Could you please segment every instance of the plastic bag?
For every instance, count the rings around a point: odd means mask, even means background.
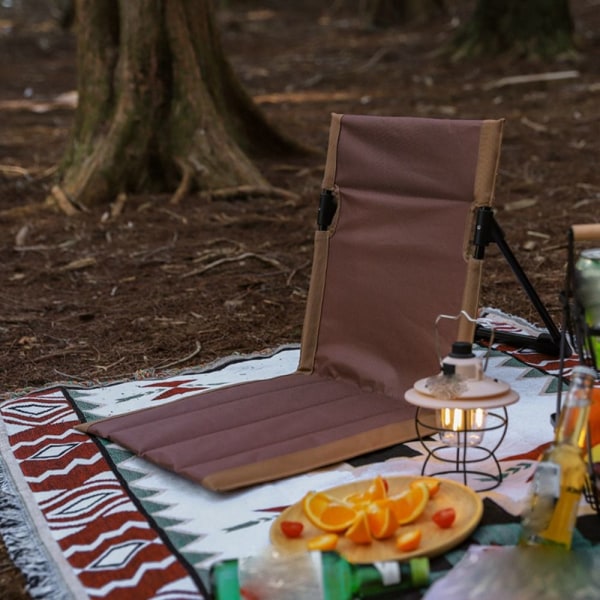
[[[567,598],[582,600],[598,600],[600,596],[600,548],[593,548],[569,551],[548,546],[531,547],[511,546],[471,546],[465,555],[448,574],[435,582],[424,596],[424,600],[508,600],[563,600]]]

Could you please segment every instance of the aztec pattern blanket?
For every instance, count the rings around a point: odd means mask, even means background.
[[[9,400],[0,405],[0,532],[15,564],[23,571],[32,598],[150,599],[179,600],[210,597],[206,577],[211,564],[224,558],[256,554],[268,547],[269,526],[283,508],[299,500],[308,489],[321,489],[379,475],[419,474],[424,457],[419,442],[404,444],[349,462],[288,479],[225,494],[215,494],[130,454],[117,446],[74,431],[74,424],[169,401],[197,392],[240,381],[271,377],[295,370],[299,355],[298,347],[282,347],[272,354],[229,358],[202,370],[186,370],[161,378],[118,383],[92,388],[58,385]],[[552,438],[550,415],[555,412],[559,362],[531,352],[503,348],[492,350],[486,374],[506,381],[521,395],[521,401],[510,407],[508,433],[499,451],[504,479],[499,488],[485,493],[485,519],[468,542],[489,543],[491,533],[494,543],[515,543],[515,528],[527,491],[527,483],[540,447]],[[456,563],[465,545],[434,562],[434,568],[442,572]],[[596,527],[587,526],[581,542],[596,543]],[[596,521],[597,517],[583,501],[580,513]],[[504,525],[503,534],[489,526]]]

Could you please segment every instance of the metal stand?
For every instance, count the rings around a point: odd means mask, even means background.
[[[566,383],[565,368],[565,359],[572,353],[566,339],[568,335],[581,364],[594,367],[597,359],[591,337],[600,335],[600,331],[591,328],[587,325],[583,308],[575,295],[575,246],[576,236],[572,227],[568,230],[567,245],[567,263],[564,289],[561,295],[563,306],[563,322],[561,342],[559,381]],[[586,445],[588,468],[588,477],[584,489],[584,498],[593,509],[600,517],[600,473],[595,468],[592,455],[591,432],[588,426],[586,441]],[[563,386],[559,385],[557,390],[556,411],[551,417],[551,423],[554,429],[558,422],[558,417],[561,411]],[[596,239],[593,234],[589,239],[584,233],[576,240],[589,241]]]
[[[536,337],[518,334],[509,334],[501,332],[495,332],[495,340],[499,341],[532,348],[541,353],[553,356],[560,356],[561,334],[525,273],[505,240],[503,232],[496,220],[493,211],[490,207],[479,207],[477,214],[473,244],[474,248],[473,257],[479,260],[483,260],[486,246],[493,242],[497,245],[529,298],[532,302],[548,331]],[[490,336],[489,330],[481,326],[477,326],[474,338],[489,340]]]
[[[497,412],[487,412],[487,422],[484,428],[476,430],[467,429],[457,432],[431,424],[429,419],[422,415],[423,407],[417,407],[415,422],[418,438],[427,455],[420,474],[429,476],[446,475],[455,475],[466,485],[478,492],[492,490],[499,486],[503,479],[501,467],[495,455],[496,451],[504,439],[508,425],[508,415],[506,407],[499,407]],[[483,440],[491,432],[499,432],[499,436],[495,438],[489,446],[481,444],[473,446],[467,443],[469,433],[475,433],[484,434]],[[438,435],[446,432],[456,434],[461,442],[456,446],[450,446],[440,441]],[[490,473],[476,469],[477,465],[486,461],[492,461],[496,473]],[[427,473],[428,464],[432,458],[440,462],[439,469],[434,468]],[[445,468],[451,464],[452,468]]]

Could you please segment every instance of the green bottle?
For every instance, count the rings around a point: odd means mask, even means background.
[[[211,568],[211,586],[214,600],[346,600],[376,598],[389,595],[394,598],[400,597],[399,592],[429,585],[429,558],[414,558],[405,562],[388,561],[368,564],[351,564],[335,552],[308,552],[303,554],[285,555],[228,560],[217,563]]]

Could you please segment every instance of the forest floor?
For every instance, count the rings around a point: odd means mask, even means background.
[[[129,196],[121,214],[112,217],[109,206],[73,217],[44,211],[21,218],[0,217],[0,400],[55,382],[104,382],[203,364],[225,355],[253,352],[299,341],[311,267],[313,234],[331,112],[452,118],[506,118],[506,124],[495,206],[506,240],[554,319],[560,321],[559,293],[564,284],[567,230],[572,223],[600,222],[600,1],[572,0],[579,54],[549,63],[502,57],[455,63],[439,55],[474,2],[449,3],[460,8],[425,24],[385,29],[370,28],[359,14],[328,8],[341,3],[236,1],[219,13],[223,44],[239,78],[274,124],[297,140],[320,151],[310,158],[261,160],[260,166],[270,182],[293,193],[289,199],[257,198],[231,201],[207,200],[193,193],[176,206],[169,205],[169,193]],[[0,211],[45,201],[58,164],[65,149],[75,112],[76,56],[74,33],[62,30],[43,9],[48,3],[30,0],[23,3],[33,8],[17,19],[6,9],[0,13]],[[488,247],[481,302],[540,324],[539,316],[496,247]],[[0,564],[2,599],[26,597],[20,578]],[[529,82],[505,78],[535,75]],[[537,77],[560,72],[559,79]]]

